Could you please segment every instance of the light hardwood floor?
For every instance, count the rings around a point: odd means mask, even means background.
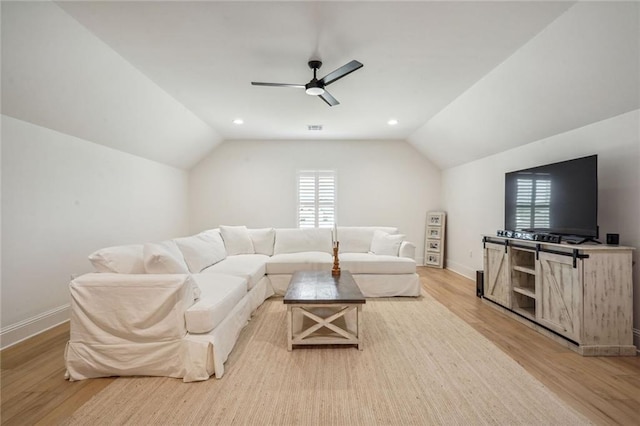
[[[493,309],[475,297],[475,283],[450,271],[418,267],[423,289],[499,347],[565,401],[597,424],[640,425],[640,357],[622,357],[600,358],[582,357]],[[68,323],[0,352],[1,366],[1,420],[3,425],[54,424],[62,422],[93,396],[109,385],[114,379],[109,378],[70,382],[64,380],[64,365],[63,354],[69,331]]]

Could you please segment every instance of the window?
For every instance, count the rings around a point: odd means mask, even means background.
[[[551,181],[549,177],[539,177],[537,176],[529,179],[518,179],[516,201],[517,205],[516,214],[516,229],[544,229],[550,227],[550,211],[551,189]]]
[[[336,222],[336,172],[331,170],[307,170],[298,172],[298,183],[297,187],[298,199],[298,228],[332,228]]]

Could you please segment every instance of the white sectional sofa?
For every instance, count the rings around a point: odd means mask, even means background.
[[[332,229],[248,229],[242,226],[222,227],[195,235],[161,242],[112,247],[99,250],[88,257],[97,271],[77,277],[70,283],[71,303],[71,336],[65,354],[68,380],[79,380],[96,377],[142,375],[183,378],[184,382],[206,380],[211,376],[222,377],[226,361],[241,331],[257,308],[270,296],[284,294],[292,274],[298,270],[332,270]],[[351,272],[365,297],[420,296],[420,283],[416,272],[415,247],[392,227],[339,227],[336,234],[340,244],[340,268]]]

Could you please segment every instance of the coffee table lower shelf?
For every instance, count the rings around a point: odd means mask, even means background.
[[[287,305],[288,339],[288,351],[292,350],[294,345],[356,345],[359,350],[363,350],[362,335],[362,303],[338,303],[334,304],[320,303],[299,304]]]

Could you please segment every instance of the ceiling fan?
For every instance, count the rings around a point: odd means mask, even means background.
[[[252,85],[261,86],[284,87],[303,88],[307,94],[320,97],[324,101],[331,107],[340,104],[330,93],[325,90],[326,86],[357,70],[364,65],[357,60],[353,60],[323,77],[317,80],[316,71],[322,66],[322,62],[318,60],[309,60],[308,65],[313,71],[313,78],[309,83],[305,84],[266,83],[264,82],[251,82]]]

